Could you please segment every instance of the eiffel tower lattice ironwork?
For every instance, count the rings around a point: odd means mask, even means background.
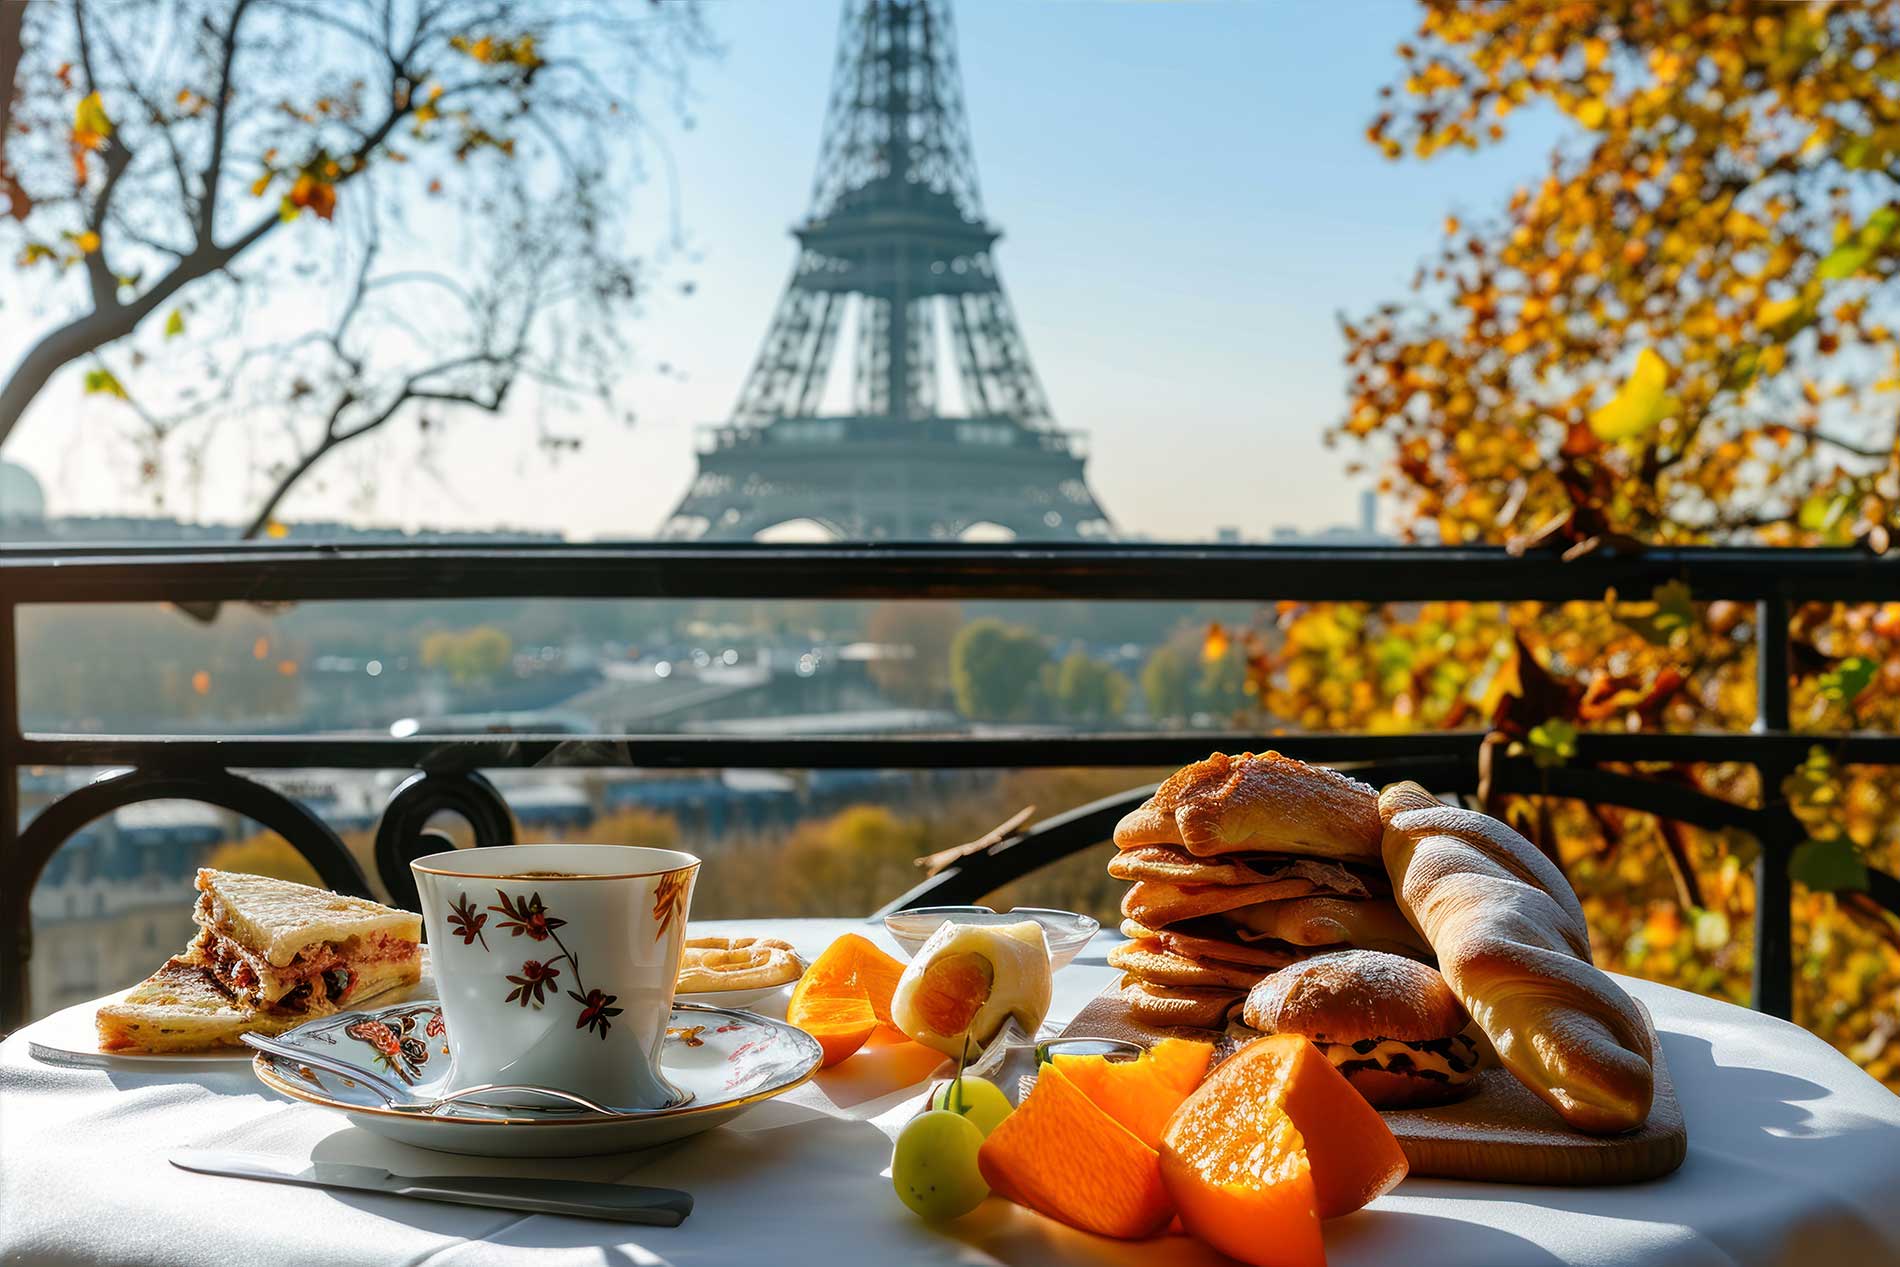
[[[698,475],[666,526],[667,536],[743,540],[777,524],[804,518],[848,539],[948,539],[982,523],[1000,526],[1027,540],[1107,537],[1111,525],[1086,483],[1082,434],[1056,428],[992,258],[1000,232],[983,217],[946,0],[846,0],[810,216],[793,231],[800,248],[794,271],[730,422],[710,429],[698,455]]]

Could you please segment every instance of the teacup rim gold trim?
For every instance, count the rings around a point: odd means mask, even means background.
[[[595,880],[618,880],[656,877],[699,868],[704,859],[685,851],[657,846],[604,846],[608,848],[635,848],[676,854],[692,860],[684,864],[647,871],[635,872],[572,874],[520,873],[470,873],[422,865],[428,859],[467,851],[462,850],[446,851],[409,862],[412,871],[432,875],[466,879],[504,881],[515,883],[561,882]],[[527,846],[477,846],[473,848],[521,848]]]

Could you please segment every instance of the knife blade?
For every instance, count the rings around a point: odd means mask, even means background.
[[[371,1166],[319,1161],[305,1167],[292,1160],[262,1154],[200,1149],[178,1151],[169,1160],[173,1166],[193,1172],[319,1188],[338,1188],[432,1201],[672,1227],[680,1225],[693,1209],[691,1194],[674,1189],[563,1179],[447,1175],[435,1176],[402,1176]]]

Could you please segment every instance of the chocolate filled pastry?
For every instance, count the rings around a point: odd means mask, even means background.
[[[1313,957],[1272,974],[1251,990],[1242,1011],[1244,1026],[1261,1034],[1288,1033],[1307,1037],[1369,1102],[1382,1109],[1443,1103],[1464,1096],[1486,1056],[1483,1046],[1470,1034],[1470,1019],[1439,972],[1412,959],[1372,950],[1350,950]]]

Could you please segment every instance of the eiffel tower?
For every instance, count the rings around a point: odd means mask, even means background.
[[[1000,526],[1021,539],[1101,538],[1111,527],[1085,480],[1082,435],[1056,428],[995,267],[993,249],[1001,233],[983,215],[965,115],[947,0],[846,0],[810,215],[792,231],[800,247],[792,276],[729,422],[710,428],[699,449],[697,477],[666,525],[665,536],[740,540],[794,519],[812,520],[843,539],[953,539],[979,523]],[[848,388],[848,406],[826,410]]]

